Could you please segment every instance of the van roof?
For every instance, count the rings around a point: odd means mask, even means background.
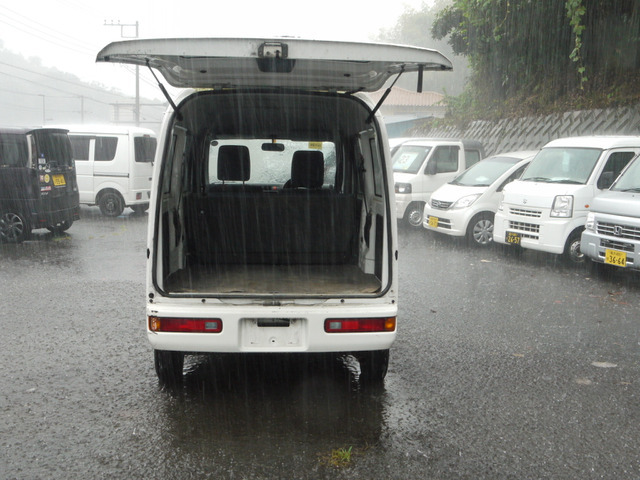
[[[62,128],[67,130],[71,133],[82,133],[105,134],[120,134],[141,133],[147,135],[156,136],[155,132],[148,128],[124,125],[82,124],[75,125],[69,124],[71,125],[57,125],[56,128]]]
[[[0,127],[0,134],[20,134],[24,135],[36,131],[41,131],[58,132],[67,133],[67,129],[63,127]]]
[[[623,147],[640,147],[640,136],[622,135],[617,136],[597,135],[593,136],[569,137],[556,139],[547,143],[543,148],[560,147],[577,147],[590,148],[607,149]]]
[[[453,70],[451,62],[438,51],[425,48],[377,43],[345,42],[291,38],[168,38],[121,41],[110,43],[98,53],[96,61],[130,64],[155,68],[160,71],[168,83],[175,87],[190,88],[224,88],[285,87],[301,89],[356,92],[379,90],[392,75],[408,72]]]

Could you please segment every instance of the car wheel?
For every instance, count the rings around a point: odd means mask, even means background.
[[[46,228],[51,232],[55,234],[59,234],[64,232],[68,230],[72,225],[73,224],[73,220],[66,220],[60,222],[54,226],[47,226]]]
[[[9,210],[7,211],[3,211],[0,215],[0,240],[11,243],[20,243],[29,237],[30,227],[26,217],[21,212],[14,210]]]
[[[360,383],[369,384],[381,383],[384,379],[388,371],[389,355],[389,349],[386,350],[363,352],[357,354],[356,356],[360,364]]]
[[[581,252],[580,248],[581,236],[581,231],[577,231],[572,233],[569,237],[566,243],[564,253],[565,258],[571,263],[576,264],[580,264],[585,262],[585,255]]]
[[[136,205],[132,205],[131,207],[133,211],[137,214],[141,214],[147,211],[149,207],[149,204],[138,204]]]
[[[489,213],[484,213],[474,217],[469,224],[467,231],[467,240],[473,245],[481,246],[485,247],[489,245],[493,242],[494,220],[494,216]]]
[[[424,204],[418,203],[411,203],[407,209],[405,216],[406,221],[408,225],[414,228],[422,227],[423,221]]]
[[[99,207],[102,214],[106,216],[112,217],[116,217],[122,214],[124,207],[124,202],[120,195],[116,192],[106,192],[100,196],[99,203]]]
[[[154,363],[156,372],[159,380],[162,385],[172,387],[182,383],[183,376],[184,354],[181,352],[158,350],[154,350]]]

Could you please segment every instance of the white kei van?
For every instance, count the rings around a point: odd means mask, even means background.
[[[640,136],[587,136],[566,138],[554,140],[545,145],[531,162],[520,179],[504,187],[502,200],[495,217],[494,242],[563,255],[572,262],[581,262],[585,259],[580,249],[580,240],[587,216],[595,196],[608,188],[631,159],[640,152]]]
[[[453,236],[466,236],[469,243],[478,246],[487,246],[493,243],[494,218],[503,188],[512,181],[519,178],[537,151],[519,151],[500,154],[483,159],[449,182],[435,190],[425,205],[423,226],[429,230]]]
[[[596,264],[604,264],[636,270],[640,270],[640,155],[632,161],[608,190],[596,196],[592,203],[581,239],[581,252]]]
[[[392,156],[396,197],[396,208],[397,218],[405,221],[410,227],[421,227],[423,223],[423,208],[433,192],[442,185],[450,181],[465,170],[476,163],[484,157],[484,150],[481,143],[473,140],[437,139],[414,138],[403,142],[394,152]]]
[[[238,354],[350,354],[360,361],[360,381],[381,382],[386,374],[390,348],[396,337],[398,252],[393,183],[387,134],[377,108],[363,92],[379,90],[391,76],[406,73],[427,70],[451,70],[451,63],[435,50],[391,45],[286,39],[216,39],[131,40],[110,44],[98,54],[98,61],[137,64],[159,70],[173,87],[191,87],[174,100],[162,124],[151,198],[147,251],[147,334],[154,351],[156,373],[163,384],[181,382],[184,354],[212,352]]]
[[[149,207],[153,164],[157,141],[155,133],[150,129],[132,126],[84,125],[67,125],[74,155],[81,204],[98,205],[103,215],[115,217],[121,214],[126,206],[139,213],[146,211]]]

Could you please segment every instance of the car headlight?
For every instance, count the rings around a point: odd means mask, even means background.
[[[573,196],[569,195],[560,195],[555,197],[550,214],[550,217],[568,218],[572,217],[573,209]]]
[[[412,193],[411,184],[407,183],[395,183],[395,193],[402,194],[408,194]]]
[[[588,212],[585,224],[585,229],[591,231],[595,232],[595,214],[592,212]]]
[[[466,208],[470,206],[479,198],[481,194],[477,193],[479,194],[468,195],[463,197],[456,201],[452,207],[452,209],[459,209]]]

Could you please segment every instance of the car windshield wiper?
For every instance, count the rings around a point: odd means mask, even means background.
[[[620,190],[620,191],[627,192],[640,192],[640,187],[632,187],[634,188],[629,188]]]
[[[549,179],[550,183],[554,183],[573,184],[583,184],[583,182],[578,181],[570,179],[560,179],[556,180],[550,180]]]
[[[549,182],[553,181],[549,178],[545,177],[530,177],[528,178],[524,178],[521,180],[525,181],[544,182]]]

